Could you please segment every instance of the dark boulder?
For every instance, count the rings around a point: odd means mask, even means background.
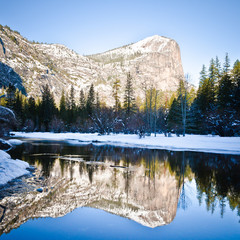
[[[13,146],[11,144],[6,141],[2,139],[0,139],[0,150],[8,150]]]

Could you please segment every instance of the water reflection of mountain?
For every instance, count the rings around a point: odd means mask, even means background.
[[[240,164],[239,157],[210,154],[175,152],[152,150],[133,149],[129,148],[99,147],[90,146],[80,147],[67,146],[62,144],[53,145],[46,143],[41,145],[35,145],[27,144],[11,153],[15,157],[21,158],[36,166],[46,179],[39,182],[43,187],[44,193],[31,192],[22,195],[7,197],[0,201],[0,204],[6,208],[5,214],[0,225],[1,230],[6,232],[19,226],[30,218],[63,216],[78,207],[87,206],[98,208],[133,220],[148,227],[155,227],[170,223],[175,217],[181,190],[184,186],[184,181],[195,177],[198,189],[199,201],[204,198],[203,193],[207,195],[206,200],[212,208],[215,199],[223,199],[224,203],[229,202],[231,206],[239,209],[239,168]],[[76,155],[71,157],[77,158],[78,162],[60,158],[64,155]],[[213,193],[215,198],[211,198]],[[180,201],[185,198],[180,197]]]

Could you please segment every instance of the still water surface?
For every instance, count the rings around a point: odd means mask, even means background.
[[[59,141],[48,141],[28,140],[24,144],[13,149],[10,153],[12,157],[24,160],[37,168],[32,174],[21,178],[0,189],[0,202],[2,218],[0,225],[0,239],[127,239],[240,239],[240,156],[192,152],[180,152],[132,148],[120,148],[116,147],[91,145],[75,146]],[[36,188],[44,191],[36,192]]]

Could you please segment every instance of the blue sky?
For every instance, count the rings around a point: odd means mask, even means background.
[[[10,26],[12,29],[17,30],[24,36],[31,40],[50,43],[61,43],[81,54],[89,54],[101,52],[130,43],[138,41],[146,37],[157,34],[175,39],[180,46],[184,72],[191,75],[193,83],[198,84],[199,73],[203,64],[208,65],[211,58],[217,55],[223,63],[225,53],[228,52],[232,65],[236,59],[240,59],[240,0],[203,0],[199,1],[193,0],[137,0],[114,0],[41,0],[37,1],[33,0],[0,0],[0,24]]]

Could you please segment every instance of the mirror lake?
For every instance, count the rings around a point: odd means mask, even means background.
[[[34,167],[29,174],[12,181],[0,188],[0,239],[132,239],[197,239],[221,239],[240,239],[240,155],[146,149],[138,148],[125,148],[107,145],[93,144],[72,145],[62,141],[46,141],[34,139],[25,139],[24,144],[17,146],[8,153],[15,159],[22,159]]]

